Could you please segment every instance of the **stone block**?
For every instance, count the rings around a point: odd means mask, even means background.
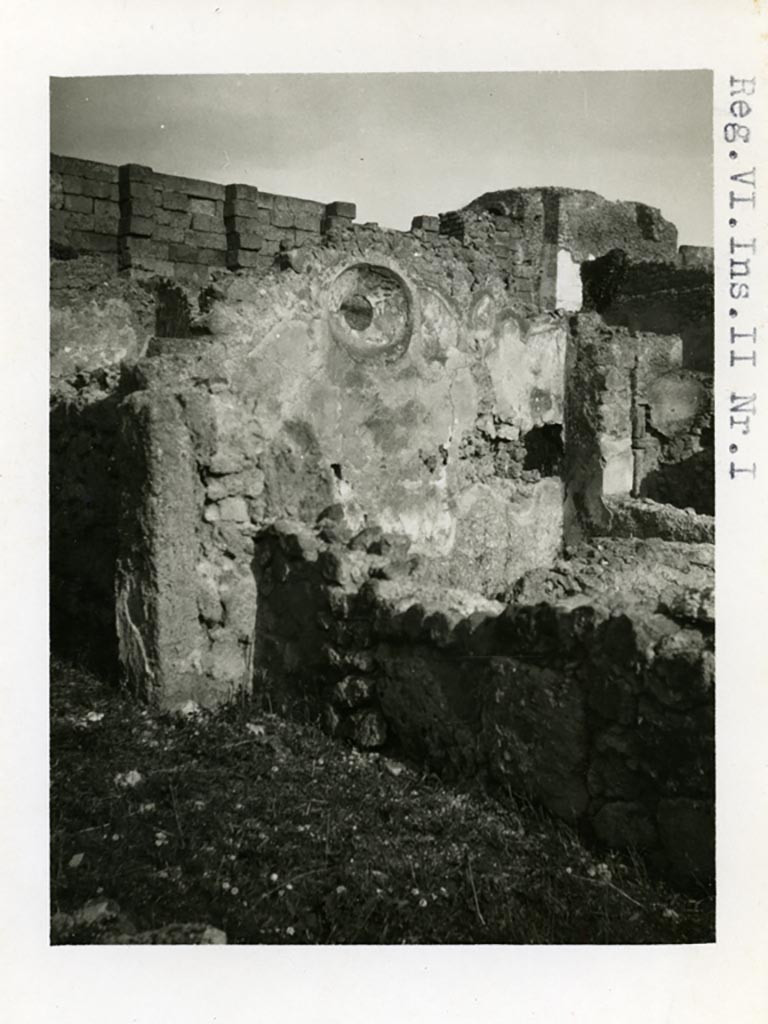
[[[88,231],[93,229],[93,220],[92,215],[61,210],[53,210],[50,214],[50,228],[51,238],[55,240],[66,241],[70,231],[76,229]]]
[[[190,208],[190,201],[189,196],[185,193],[167,190],[162,192],[161,204],[164,209],[171,211],[184,212],[188,212]]]
[[[356,205],[352,203],[340,201],[335,201],[326,205],[326,216],[331,218],[336,217],[348,220],[354,220],[356,216]]]
[[[153,199],[143,199],[131,198],[121,200],[119,207],[122,216],[128,218],[135,216],[136,217],[154,219],[156,215],[156,207]]]
[[[225,186],[217,183],[171,175],[156,173],[153,178],[154,185],[164,191],[186,194],[191,198],[197,198],[215,201],[224,199],[225,191]]]
[[[121,216],[118,229],[121,235],[132,235],[146,238],[150,238],[153,234],[155,229],[155,222],[153,218],[137,216],[130,214]]]
[[[414,216],[411,225],[411,230],[420,230],[431,233],[438,233],[440,229],[440,221],[439,217],[424,215]]]
[[[213,199],[208,199],[196,197],[191,197],[189,201],[189,212],[195,216],[199,216],[216,217],[216,201]]]
[[[233,231],[226,234],[228,250],[243,249],[256,252],[262,249],[265,244],[265,240],[262,235],[254,232],[247,232]]]
[[[75,230],[70,232],[70,243],[81,252],[94,252],[117,253],[118,249],[118,240],[116,235],[112,233],[100,233],[96,231],[83,231]]]
[[[119,198],[122,203],[131,200],[147,202],[155,206],[155,191],[152,185],[127,179],[121,180],[119,188]]]
[[[447,647],[455,640],[454,629],[461,619],[460,613],[446,609],[434,611],[425,618],[423,628],[432,643],[439,648]]]
[[[152,185],[155,176],[152,167],[130,163],[119,166],[119,182],[128,181]]]
[[[63,201],[63,207],[65,210],[82,213],[93,213],[93,199],[85,196],[77,195],[70,195],[65,193]]]
[[[383,746],[387,738],[387,725],[382,713],[374,709],[368,709],[356,712],[350,717],[350,737],[355,744],[364,749],[375,749]]]
[[[94,215],[93,220],[93,231],[100,234],[117,236],[119,225],[119,217],[112,215]]]
[[[165,260],[172,259],[169,253],[168,244],[148,238],[124,235],[118,238],[118,253],[129,256],[133,259],[145,257],[154,259]]]
[[[319,234],[321,230],[322,220],[322,214],[318,212],[307,212],[297,211],[294,220],[295,227],[299,230],[315,234]]]
[[[225,186],[225,202],[236,202],[241,201],[257,203],[259,195],[259,191],[256,186],[240,184],[235,183]]]
[[[684,629],[662,639],[655,648],[653,661],[646,672],[646,685],[660,703],[673,708],[677,707],[687,709],[712,701],[714,684],[711,652],[707,648],[707,640],[699,630]]]
[[[269,224],[271,219],[270,211],[262,208],[256,204],[243,201],[225,203],[224,214],[228,229],[247,232],[257,230],[258,226]]]
[[[273,225],[280,228],[293,228],[295,225],[295,215],[292,209],[281,209],[277,208],[273,211],[271,220]]]
[[[83,192],[84,179],[78,175],[65,174],[60,176],[63,192],[72,195],[81,195]]]
[[[586,785],[587,726],[582,693],[578,681],[565,674],[509,658],[496,658],[490,662],[488,681],[483,690],[482,733],[489,757],[492,774],[516,791],[525,793],[544,804],[551,812],[568,821],[575,822],[583,816],[587,808],[589,797]]]
[[[191,221],[191,227],[193,231],[217,234],[221,234],[224,230],[224,224],[214,215],[193,213]]]
[[[181,407],[173,393],[136,392],[120,407],[119,454],[122,481],[118,500],[121,544],[116,574],[117,626],[121,665],[129,690],[164,708],[178,707],[189,699],[211,699],[211,694],[200,694],[200,659],[204,638],[198,610],[196,570],[198,545],[195,534],[200,517],[195,493],[196,479],[195,459],[189,434],[182,420]]]
[[[360,708],[371,701],[375,690],[375,681],[371,676],[348,675],[334,683],[331,696],[338,705],[349,710]]]
[[[169,224],[165,225],[158,224],[155,228],[153,235],[156,240],[172,243],[183,243],[185,238],[185,229],[181,227],[175,226]]]
[[[246,268],[255,269],[261,267],[261,259],[258,253],[259,252],[237,248],[227,250],[226,255],[226,265],[230,270],[234,270]]]
[[[113,192],[113,186],[108,182],[89,179],[82,179],[81,188],[82,194],[97,199],[110,199]]]
[[[216,233],[204,231],[187,230],[185,233],[185,244],[196,248],[207,249],[221,250],[222,252],[226,250],[226,234],[223,229],[222,223],[222,231]]]
[[[249,520],[248,509],[245,499],[241,497],[230,497],[222,500],[218,503],[219,513],[219,517],[221,520],[237,522],[245,522]]]
[[[52,153],[51,158],[51,169],[60,174],[66,174],[94,180],[106,181],[115,184],[118,180],[118,167],[114,165],[68,157],[63,157]]]
[[[172,261],[196,263],[198,260],[199,250],[194,246],[183,244],[169,243],[169,257]]]
[[[94,199],[94,215],[99,216],[113,218],[117,224],[120,216],[120,204],[111,200]]]

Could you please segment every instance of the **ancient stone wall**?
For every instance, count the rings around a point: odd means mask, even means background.
[[[682,247],[677,257],[662,262],[636,258],[622,249],[616,249],[593,261],[584,263],[581,270],[584,286],[584,308],[597,311],[608,324],[622,326],[634,331],[679,335],[683,342],[683,365],[686,369],[712,373],[714,357],[714,280],[711,249]]]
[[[499,264],[507,270],[515,297],[537,309],[563,309],[578,311],[582,305],[580,265],[619,247],[635,260],[674,262],[677,255],[677,230],[657,210],[640,203],[611,202],[592,192],[559,188],[506,189],[484,194],[459,211],[441,215],[441,230],[472,245],[490,246]]]
[[[54,650],[74,655],[103,672],[116,670],[116,640],[114,624],[114,580],[118,545],[116,492],[119,470],[115,450],[119,405],[124,395],[121,365],[142,356],[155,329],[155,299],[151,290],[134,281],[116,276],[109,262],[99,255],[51,263],[51,354],[50,473],[51,631]]]
[[[116,166],[54,155],[51,159],[51,253],[59,258],[86,253],[104,253],[114,268],[130,268],[185,282],[206,284],[211,268],[255,268],[263,271],[272,266],[281,246],[292,248],[310,241],[317,241],[326,229],[355,218],[355,204],[340,202],[325,203],[268,193],[247,185],[226,185],[153,172],[151,168],[134,164]]]
[[[710,358],[711,268],[706,250],[676,249],[676,229],[650,208],[559,188],[488,193],[458,213],[415,217],[408,233],[355,223],[352,203],[326,204],[160,174],[139,165],[116,166],[52,158],[51,453],[52,634],[55,647],[119,673],[136,695],[158,706],[211,705],[250,689],[278,706],[308,702],[330,731],[370,748],[392,743],[448,774],[475,773],[502,791],[527,795],[609,845],[634,847],[685,877],[707,877],[712,871],[712,376],[689,365]]]
[[[611,563],[592,547],[522,580],[514,603],[502,604],[464,590],[427,588],[383,554],[394,541],[376,533],[347,542],[330,521],[312,528],[284,521],[259,536],[254,564],[258,584],[260,684],[274,706],[286,709],[307,701],[334,734],[373,749],[391,743],[450,777],[485,777],[501,795],[525,793],[558,816],[583,827],[607,846],[640,850],[659,866],[685,877],[710,877],[713,871],[714,736],[712,618],[713,546],[638,541],[612,542]]]
[[[711,514],[713,501],[711,416],[712,412],[711,379],[682,370],[682,341],[678,336],[647,334],[609,326],[595,313],[581,313],[570,318],[571,355],[568,361],[565,462],[567,539],[578,539],[583,529],[602,531],[608,521],[605,499],[622,496],[648,497]]]
[[[563,494],[560,473],[567,331],[563,321],[544,316],[526,323],[508,304],[502,282],[491,277],[474,278],[461,258],[437,258],[416,239],[360,227],[339,233],[332,248],[304,248],[292,268],[263,277],[225,275],[207,291],[206,333],[185,339],[155,339],[131,375],[132,394],[121,406],[123,447],[117,457],[127,484],[119,502],[124,536],[118,567],[118,626],[123,662],[134,689],[171,707],[193,696],[208,704],[247,682],[258,619],[250,560],[254,535],[270,523],[288,516],[311,525],[330,507],[348,535],[373,528],[398,537],[409,573],[426,584],[462,582],[490,595],[533,566],[549,565],[561,547]],[[139,528],[145,542],[130,540]]]

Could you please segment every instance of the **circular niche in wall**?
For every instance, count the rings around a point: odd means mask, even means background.
[[[329,326],[335,341],[347,350],[352,357],[359,360],[377,359],[390,362],[401,357],[407,349],[413,332],[416,313],[413,291],[403,278],[390,267],[371,263],[358,263],[345,268],[335,279],[329,289],[327,311]]]

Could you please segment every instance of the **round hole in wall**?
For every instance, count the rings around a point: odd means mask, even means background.
[[[387,362],[401,358],[407,349],[414,329],[416,300],[412,289],[398,272],[384,263],[360,262],[348,266],[340,272],[331,285],[327,297],[327,314],[329,327],[334,340],[357,360],[375,360]]]
[[[345,299],[340,306],[340,311],[349,327],[356,331],[364,331],[371,325],[374,315],[374,309],[371,303],[364,295],[354,294]]]

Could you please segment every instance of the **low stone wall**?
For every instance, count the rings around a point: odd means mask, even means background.
[[[313,532],[297,524],[279,523],[256,539],[261,674],[258,687],[275,707],[307,702],[322,715],[329,731],[371,748],[393,743],[448,776],[478,775],[509,795],[527,796],[610,847],[639,849],[661,868],[686,877],[710,877],[713,871],[714,671],[711,605],[705,600],[668,601],[661,613],[652,598],[619,611],[609,599],[583,594],[544,603],[499,604],[461,590],[431,591],[415,586],[404,565],[379,553],[396,548],[399,539],[378,534],[342,543],[328,522]],[[701,573],[711,581],[711,550],[698,552]],[[687,594],[680,575],[676,583],[680,595]]]

